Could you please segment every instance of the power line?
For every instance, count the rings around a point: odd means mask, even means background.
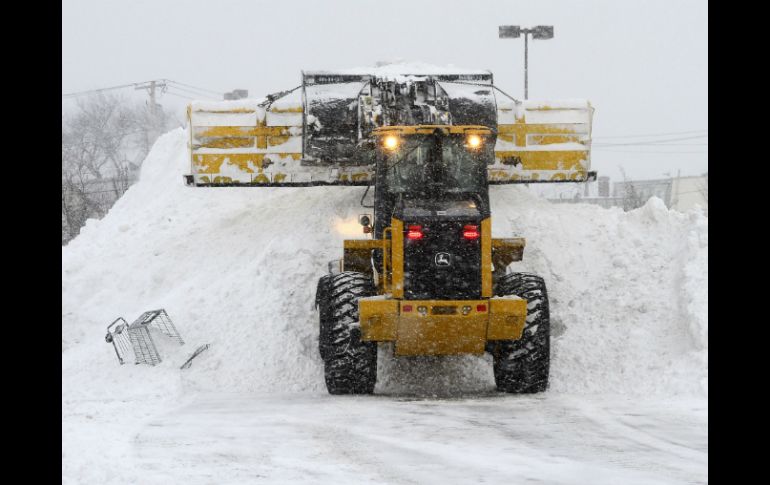
[[[202,88],[187,84],[176,81],[166,79],[165,81],[183,86],[205,92],[207,92],[218,95],[219,96],[223,96],[224,93],[211,90],[204,88]]]
[[[645,134],[623,135],[599,136],[593,138],[598,138],[602,139],[607,138],[637,138],[659,136],[663,136],[678,135],[698,133],[706,132],[709,130],[692,130],[694,131],[671,132],[665,133]]]
[[[144,83],[132,83],[128,84],[110,87],[90,90],[83,91],[71,93],[66,93],[62,94],[62,98],[76,97],[79,96],[97,93],[100,92],[122,89],[129,87],[133,87]]]
[[[62,94],[62,98],[69,98],[76,97],[109,91],[128,88],[135,87],[153,82],[154,81],[147,81],[145,82],[130,83],[121,85],[75,92]],[[181,86],[185,86],[201,92],[214,94],[220,97],[223,96],[223,93],[171,80],[167,79],[154,80],[158,83],[172,83]],[[175,86],[175,89],[182,90],[197,95],[201,95],[188,89],[186,89]]]
[[[702,154],[706,154],[709,152],[707,150],[695,151],[656,151],[646,150],[642,151],[636,150],[624,150],[608,149],[601,147],[595,149],[605,152],[623,153],[638,154],[694,154],[698,153]]]
[[[77,188],[73,189],[68,187],[63,187],[66,192],[81,194],[84,195],[89,195],[103,193],[116,193],[120,191],[120,190],[113,189],[96,191],[82,191]],[[131,187],[127,187],[126,190],[122,191],[121,195],[127,191]],[[133,183],[136,181],[130,181]]]
[[[179,94],[169,91],[167,91],[166,94],[168,94],[182,98],[190,100],[195,100],[195,98]]]
[[[682,141],[696,139],[707,138],[709,135],[698,135],[696,136],[691,136],[685,137],[673,138],[662,140],[653,140],[635,143],[599,143],[593,145],[595,146],[632,146],[661,145],[666,146],[669,142],[678,141]],[[674,145],[667,145],[670,146],[676,146]]]
[[[204,94],[183,88],[175,86],[170,86],[170,88],[180,91],[184,93],[193,95],[199,97],[204,97],[208,99],[218,99],[208,94]]]

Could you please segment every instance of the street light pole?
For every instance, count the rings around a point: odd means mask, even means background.
[[[524,40],[525,49],[524,64],[524,100],[528,99],[528,35],[529,33],[525,31]]]
[[[528,35],[532,35],[533,39],[549,39],[553,38],[554,32],[553,26],[537,26],[530,29],[523,29],[519,26],[499,26],[499,38],[518,38],[524,33],[524,44],[525,48],[524,63],[524,99],[528,99]]]

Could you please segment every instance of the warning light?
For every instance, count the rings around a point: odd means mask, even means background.
[[[474,225],[465,225],[463,231],[463,238],[471,240],[478,239],[479,235],[478,226]]]
[[[423,238],[422,226],[418,225],[410,225],[408,227],[407,238],[411,240],[418,240]]]

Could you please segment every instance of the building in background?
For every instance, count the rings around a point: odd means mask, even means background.
[[[690,176],[645,180],[627,180],[612,183],[608,176],[598,177],[597,181],[580,184],[570,184],[550,186],[535,184],[528,185],[530,190],[554,203],[587,203],[599,205],[606,208],[613,207],[620,207],[627,211],[642,206],[652,197],[659,197],[665,204],[669,208],[684,212],[699,206],[708,214],[708,173],[698,176]]]
[[[672,199],[670,207],[680,211],[686,211],[692,209],[697,205],[701,206],[707,214],[708,212],[708,172],[701,176],[678,177],[673,180]]]

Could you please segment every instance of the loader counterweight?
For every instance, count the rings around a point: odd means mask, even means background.
[[[479,354],[484,352],[488,340],[516,340],[520,338],[526,321],[527,307],[526,301],[518,297],[496,298],[476,300],[389,300],[376,297],[359,299],[359,310],[362,341],[391,341],[395,343],[396,356],[429,355]]]

